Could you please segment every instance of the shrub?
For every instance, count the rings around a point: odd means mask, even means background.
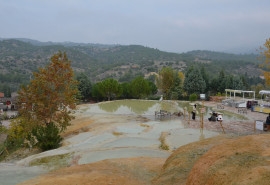
[[[44,151],[57,148],[61,146],[61,141],[64,139],[59,135],[60,131],[58,127],[52,122],[44,126],[42,126],[40,125],[34,128],[32,131],[33,136],[35,136],[38,142],[37,145],[40,149]]]
[[[15,120],[11,122],[9,129],[6,130],[7,138],[5,142],[6,147],[10,150],[15,150],[20,147],[23,143],[25,136],[25,135],[27,132],[27,130],[25,130],[23,123]]]
[[[4,120],[8,120],[9,117],[7,113],[5,112],[1,115],[1,119]]]
[[[194,93],[189,96],[189,101],[196,101],[198,97],[197,98],[197,94]]]

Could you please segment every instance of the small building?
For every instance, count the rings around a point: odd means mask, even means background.
[[[12,92],[11,97],[3,97],[5,96],[1,97],[0,95],[0,109],[5,110],[3,111],[12,110],[16,110],[17,108],[17,99],[18,95],[17,93],[13,93]],[[4,94],[3,92],[2,94]]]
[[[0,98],[4,98],[4,93],[0,92]]]

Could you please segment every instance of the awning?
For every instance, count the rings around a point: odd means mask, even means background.
[[[226,99],[227,97],[227,92],[229,92],[230,93],[230,97],[231,97],[231,93],[234,93],[233,94],[235,99],[235,94],[238,93],[239,94],[243,93],[243,100],[244,98],[244,94],[247,93],[253,93],[253,99],[255,99],[255,91],[249,91],[237,90],[229,89],[225,89],[226,93]],[[269,93],[270,95],[270,90]]]
[[[269,95],[270,93],[270,91],[266,90],[262,90],[258,92],[260,93],[258,94],[264,95],[265,94]]]

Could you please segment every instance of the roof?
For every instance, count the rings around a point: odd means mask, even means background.
[[[270,91],[268,90],[263,90],[259,91],[259,94],[263,95],[264,94],[270,94]]]
[[[235,90],[229,89],[225,89],[226,92],[233,92],[238,93],[242,93],[242,90]]]
[[[244,98],[244,94],[247,93],[253,93],[254,98],[255,100],[255,91],[251,91],[241,90],[226,89],[225,88],[226,93],[226,97],[227,97],[227,93],[228,91],[230,93],[230,97],[232,92],[233,92],[235,98],[235,94],[238,93],[243,94],[243,98]]]

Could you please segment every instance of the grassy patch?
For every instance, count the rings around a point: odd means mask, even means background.
[[[150,126],[146,124],[142,123],[140,123],[141,128],[142,127],[146,127],[149,128]]]
[[[66,154],[57,155],[53,156],[49,156],[33,160],[34,161],[31,161],[29,165],[32,166],[37,166],[42,165],[50,169],[54,169],[53,170],[63,167],[66,167],[70,165],[71,155],[72,154],[68,153]]]

